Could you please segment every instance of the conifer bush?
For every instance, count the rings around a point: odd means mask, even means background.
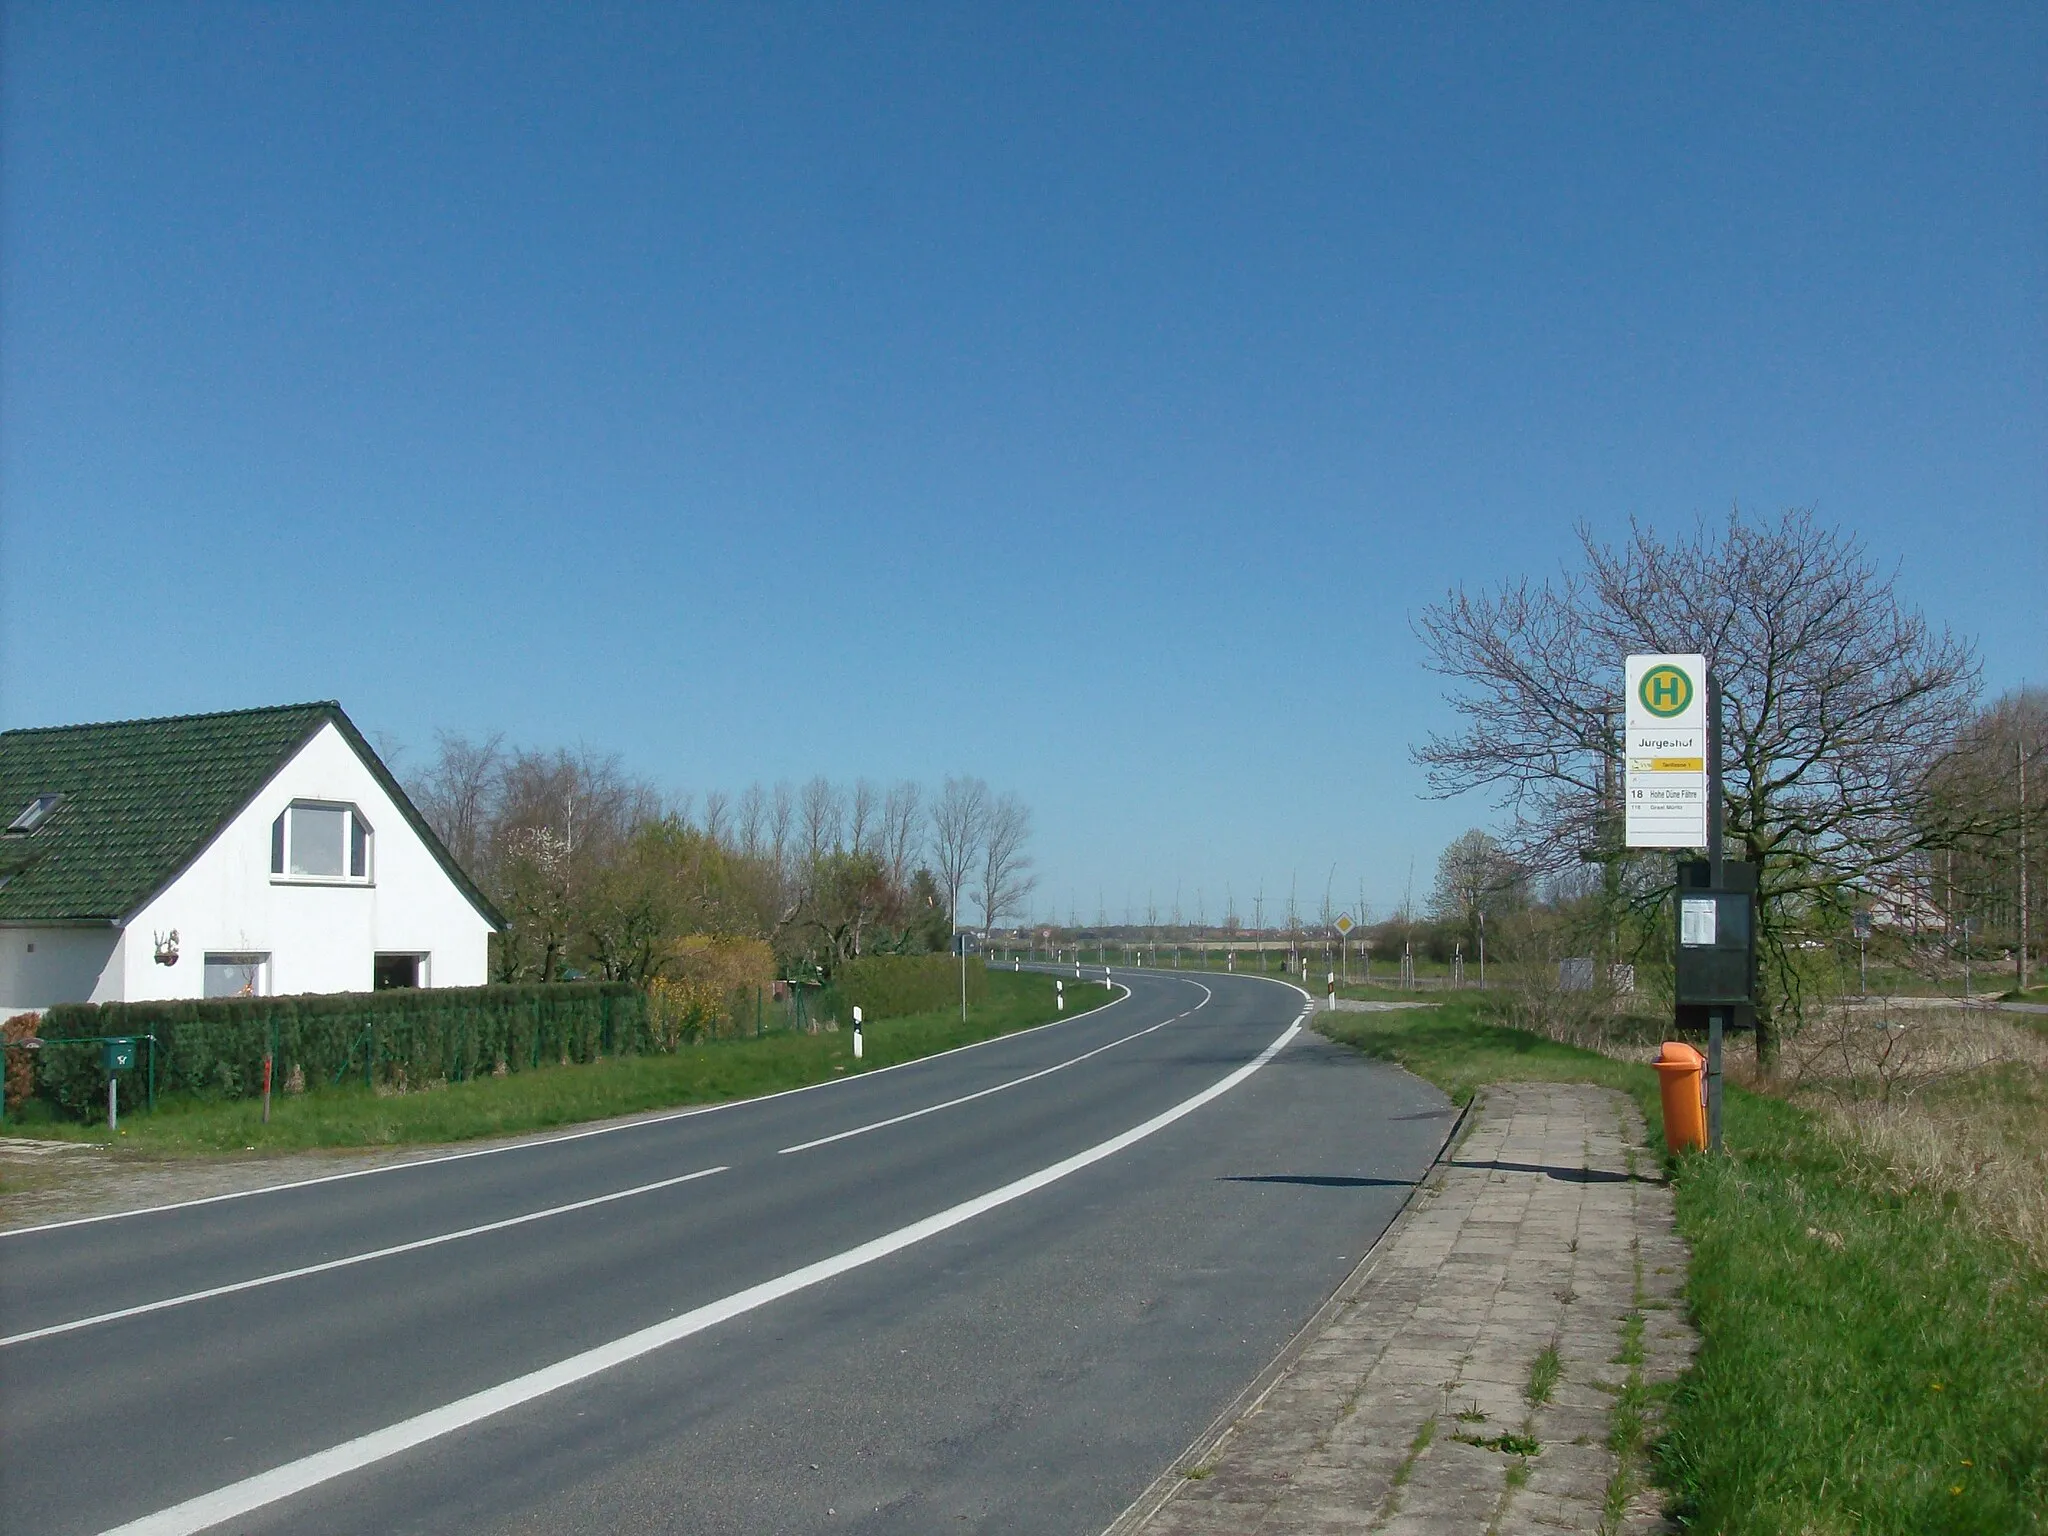
[[[260,1092],[263,1054],[273,1050],[273,1092],[296,1070],[313,1088],[346,1079],[399,1090],[552,1064],[587,1063],[602,1055],[639,1054],[655,1048],[644,992],[630,984],[577,982],[229,999],[195,999],[53,1006],[38,1025],[44,1044],[35,1054],[35,1094],[71,1115],[89,1119],[102,1111],[106,1087],[96,1036],[154,1037],[154,1091],[239,1099]],[[152,1068],[150,1045],[139,1038],[135,1066],[122,1085],[124,1102],[141,1105]]]

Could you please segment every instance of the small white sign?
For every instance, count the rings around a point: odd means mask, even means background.
[[[1626,657],[1624,757],[1625,845],[1632,848],[1700,848],[1708,839],[1706,660],[1699,654],[1651,654]]]
[[[1690,947],[1711,947],[1715,945],[1717,933],[1717,903],[1713,897],[1683,897],[1681,901],[1681,944]]]

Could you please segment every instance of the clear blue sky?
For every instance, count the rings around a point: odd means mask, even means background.
[[[1082,910],[1205,894],[1339,890],[1386,906],[1486,804],[1424,802],[1406,747],[1444,715],[1408,618],[1449,586],[1556,569],[1572,528],[1810,503],[1864,535],[1917,604],[1978,638],[1991,690],[2047,679],[2048,10],[2037,6],[685,6],[524,8],[493,5],[6,5],[0,85],[0,724],[54,723],[337,696],[362,726],[424,750],[438,727],[604,749],[676,793],[778,778],[980,774],[1035,806],[1044,896]]]

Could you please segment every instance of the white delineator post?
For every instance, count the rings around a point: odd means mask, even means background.
[[[855,1005],[852,1010],[853,1033],[852,1038],[853,1055],[855,1060],[859,1060],[863,1057],[862,1010],[859,1005]]]
[[[1336,991],[1336,980],[1335,971],[1330,971],[1327,978],[1327,1001],[1329,1010],[1334,1011],[1337,998]]]
[[[1064,985],[1063,980],[1056,980],[1056,1012],[1064,1012]]]

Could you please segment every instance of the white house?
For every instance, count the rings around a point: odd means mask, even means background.
[[[472,986],[487,982],[487,941],[503,920],[454,860],[338,704],[327,702],[242,711],[0,733],[0,1017],[61,1003],[355,991],[397,986]]]

